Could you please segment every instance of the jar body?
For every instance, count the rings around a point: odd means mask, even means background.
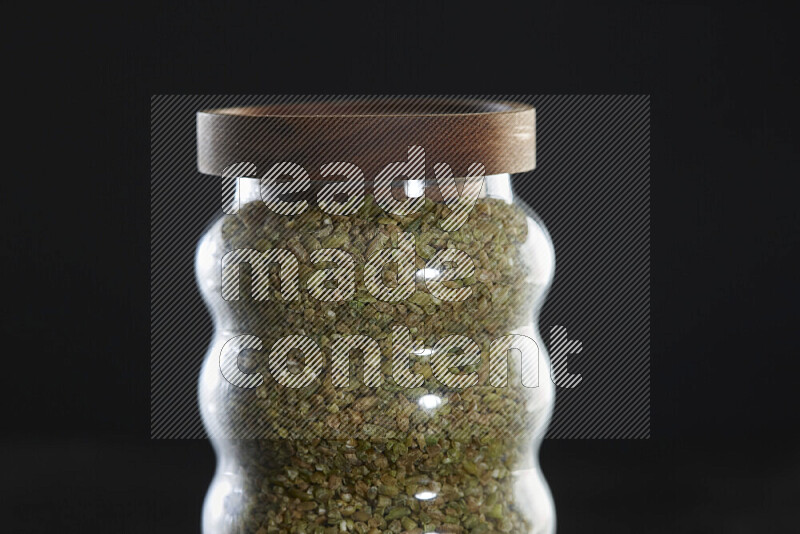
[[[552,407],[554,391],[547,357],[535,321],[553,275],[554,255],[547,231],[531,211],[513,198],[509,175],[485,177],[473,204],[459,225],[441,222],[453,214],[431,184],[405,186],[408,199],[426,192],[417,212],[387,215],[368,194],[353,214],[331,215],[310,201],[301,213],[289,216],[272,213],[260,198],[271,196],[257,187],[240,189],[241,210],[214,222],[198,246],[197,279],[215,322],[215,335],[202,370],[199,391],[201,412],[217,453],[218,466],[204,505],[204,533],[463,532],[550,533],[556,527],[552,501],[538,466],[537,453]],[[261,269],[254,257],[270,251],[270,267]],[[241,279],[229,291],[232,275]],[[237,262],[249,264],[240,271]]]

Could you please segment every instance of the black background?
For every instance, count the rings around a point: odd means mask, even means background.
[[[652,94],[652,439],[637,441],[548,440],[540,456],[556,500],[560,532],[782,532],[796,529],[794,499],[800,479],[795,364],[799,347],[795,331],[799,218],[797,204],[798,107],[797,40],[789,14],[761,4],[629,3],[600,6],[558,2],[451,4],[416,2],[359,3],[252,2],[245,9],[225,3],[187,2],[133,8],[116,3],[46,5],[33,3],[4,15],[6,164],[11,167],[3,180],[4,354],[0,508],[3,531],[197,532],[203,493],[212,473],[214,457],[206,441],[149,441],[149,98],[160,93],[412,93],[469,94],[625,93]]]

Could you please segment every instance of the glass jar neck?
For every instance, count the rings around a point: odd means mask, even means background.
[[[514,201],[510,174],[500,174],[485,177],[479,198],[495,198],[510,203]],[[240,177],[236,181],[236,195],[233,200],[234,206],[262,200],[261,182],[258,178]],[[427,188],[439,189],[435,180],[407,180],[399,183],[399,187],[408,198],[415,198],[424,195]],[[463,187],[459,179],[455,179],[459,190]],[[368,182],[364,186],[371,188],[372,184]]]

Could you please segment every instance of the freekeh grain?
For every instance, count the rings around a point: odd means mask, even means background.
[[[310,387],[290,391],[269,379],[256,390],[227,389],[222,400],[221,425],[229,436],[224,445],[235,459],[244,488],[224,502],[231,532],[244,533],[446,533],[530,532],[535,520],[518,509],[514,498],[515,470],[533,467],[531,429],[539,427],[546,414],[528,407],[529,390],[519,387],[494,387],[488,384],[486,362],[451,367],[453,374],[479,372],[479,384],[465,389],[447,388],[437,379],[430,366],[430,348],[446,335],[457,334],[471,338],[487,354],[491,341],[531,322],[533,296],[542,289],[531,282],[521,248],[529,230],[524,212],[514,205],[492,198],[479,198],[464,226],[447,233],[437,224],[449,213],[446,205],[426,199],[421,211],[405,216],[385,215],[370,196],[355,216],[331,216],[313,206],[297,217],[275,215],[259,202],[250,203],[222,222],[224,249],[289,250],[298,259],[300,298],[286,301],[281,294],[281,277],[276,268],[270,271],[270,299],[244,298],[227,302],[225,311],[240,330],[258,336],[268,348],[285,336],[300,334],[312,338],[330,363],[333,343],[345,336],[364,335],[380,343],[382,371],[386,377],[378,387],[369,387],[353,361],[348,368],[349,385],[339,389],[323,376]],[[326,302],[312,297],[306,285],[319,267],[312,262],[310,253],[327,247],[348,252],[360,267],[374,254],[396,242],[401,231],[413,234],[416,245],[414,294],[396,303],[378,300],[365,284],[363,266],[355,269],[355,292],[350,300]],[[469,298],[455,302],[434,297],[426,284],[428,259],[445,249],[461,250],[471,258],[475,269],[470,276],[442,284],[449,289],[470,288]],[[392,377],[391,356],[392,330],[403,327],[419,349],[410,355],[410,371],[423,378],[420,387],[401,388]],[[254,354],[240,358],[245,368],[268,369],[265,359]],[[397,282],[398,267],[389,263],[382,273],[382,282],[390,287]],[[252,272],[241,270],[242,293],[249,294]],[[304,356],[295,353],[289,365],[301,370]],[[424,400],[431,396],[438,400],[431,409]]]

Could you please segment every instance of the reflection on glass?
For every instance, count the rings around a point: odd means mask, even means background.
[[[432,268],[425,268],[419,269],[416,273],[416,277],[421,280],[431,280],[440,277],[441,273],[438,269]]]
[[[428,410],[432,410],[439,407],[442,403],[442,399],[438,395],[430,394],[426,394],[421,397],[418,401],[419,406],[424,409]]]
[[[406,195],[410,198],[417,198],[422,196],[425,192],[425,180],[404,180],[404,186]]]

